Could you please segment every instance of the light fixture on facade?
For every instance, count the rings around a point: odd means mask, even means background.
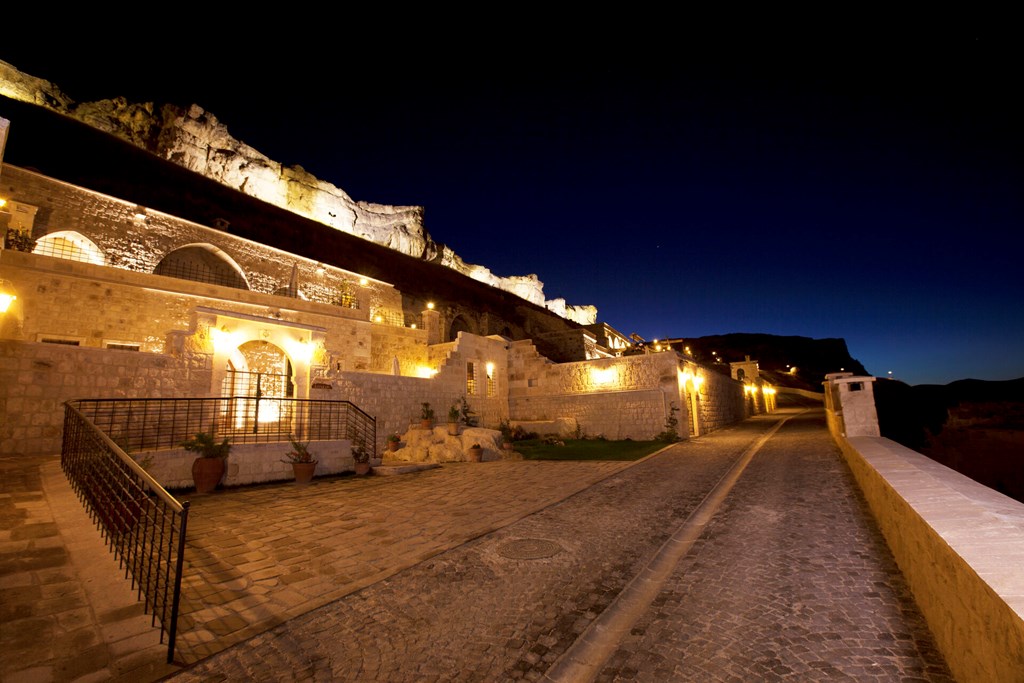
[[[492,379],[493,377],[495,367],[493,362],[487,362],[485,368],[486,366],[486,375],[488,379]]]
[[[11,305],[17,298],[14,292],[12,284],[6,280],[2,280],[0,283],[0,313],[6,313]]]
[[[365,277],[361,277],[359,280],[359,285],[366,287],[368,283],[368,279]]]
[[[434,304],[433,302],[428,302],[427,305],[427,309],[430,310],[434,310],[435,305]]]

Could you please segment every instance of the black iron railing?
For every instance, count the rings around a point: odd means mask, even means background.
[[[65,407],[65,419],[61,461],[62,468],[70,483],[131,581],[153,622],[160,621],[161,641],[167,636],[167,663],[173,662],[189,504],[178,501],[160,486],[157,482],[74,405],[67,403]]]
[[[303,441],[352,439],[354,445],[360,445],[374,457],[376,453],[376,419],[348,401],[262,397],[257,395],[222,398],[140,399],[91,399],[74,401],[73,405],[105,434],[127,451],[133,452],[175,448],[198,432],[209,432],[219,439],[226,437],[234,444],[284,442],[292,435]]]

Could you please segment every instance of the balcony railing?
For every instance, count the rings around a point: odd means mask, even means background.
[[[161,643],[167,638],[167,663],[173,662],[189,503],[181,503],[172,496],[75,406],[69,403],[65,405],[65,419],[61,461],[62,468],[71,485],[131,581],[153,622],[160,621]]]
[[[198,432],[209,432],[219,439],[228,438],[233,444],[286,442],[292,434],[301,441],[311,441],[350,439],[356,445],[362,445],[374,458],[376,453],[376,419],[348,401],[301,399],[253,396],[236,396],[221,398],[142,399],[86,399],[72,402],[77,409],[124,450],[135,452],[175,448]]]

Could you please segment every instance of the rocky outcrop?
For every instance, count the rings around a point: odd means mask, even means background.
[[[77,104],[50,82],[24,74],[0,60],[0,95],[50,108],[141,147],[165,159],[246,194],[337,229],[417,258],[437,262],[472,278],[549,309],[566,318],[582,324],[595,323],[597,310],[592,306],[567,306],[562,298],[546,301],[538,275],[497,276],[484,266],[466,263],[446,245],[434,242],[425,228],[422,206],[390,206],[354,200],[341,189],[308,173],[300,166],[284,166],[230,135],[226,126],[197,104],[184,109],[172,104],[132,103],[122,98]]]

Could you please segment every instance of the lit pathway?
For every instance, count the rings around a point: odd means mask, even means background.
[[[193,518],[216,527],[191,526],[190,537],[204,540],[191,559],[217,579],[204,607],[192,613],[198,623],[184,630],[182,654],[192,658],[240,640],[248,631],[299,614],[289,622],[211,656],[174,676],[175,681],[263,679],[288,680],[467,681],[538,680],[559,670],[571,648],[601,615],[622,609],[615,597],[642,571],[745,450],[778,421],[770,415],[674,447],[633,466],[591,464],[510,462],[452,466],[413,475],[327,482],[310,488],[270,487],[195,500]],[[821,411],[793,417],[757,453],[699,539],[663,581],[648,608],[639,610],[626,636],[606,647],[594,674],[599,681],[900,680],[951,681],[892,560],[826,430]]]

